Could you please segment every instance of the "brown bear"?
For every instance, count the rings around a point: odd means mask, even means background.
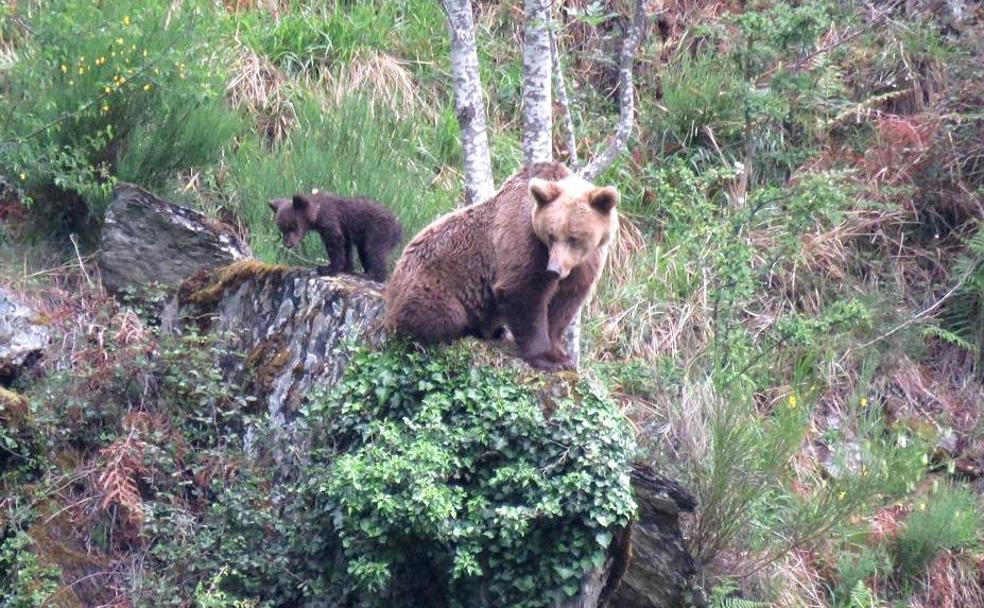
[[[617,205],[620,194],[612,187],[598,187],[574,175],[560,163],[540,163],[522,168],[491,198],[443,216],[419,233],[400,256],[384,295],[387,305],[385,323],[389,330],[422,343],[447,342],[466,335],[489,340],[502,334],[504,325],[513,335],[521,357],[534,367],[550,371],[574,367],[562,344],[564,331],[599,278],[607,256],[608,244],[618,229]]]
[[[353,273],[354,264],[353,245],[357,250],[365,275],[376,281],[384,281],[386,277],[388,256],[392,250],[402,239],[402,227],[393,213],[376,201],[366,198],[346,198],[323,192],[316,192],[309,195],[295,194],[292,199],[272,199],[268,204],[274,212],[277,225],[282,234],[285,246],[290,249],[300,243],[309,231],[314,230],[318,232],[325,246],[330,262],[326,270],[327,274]]]

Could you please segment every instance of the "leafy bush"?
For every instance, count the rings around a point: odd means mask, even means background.
[[[613,527],[626,524],[634,509],[625,463],[633,448],[632,434],[610,399],[591,381],[581,381],[572,396],[555,399],[553,413],[545,413],[530,389],[517,384],[510,373],[472,365],[465,349],[423,354],[394,346],[387,352],[358,354],[349,366],[346,379],[324,407],[331,453],[345,452],[332,461],[324,498],[335,505],[334,518],[351,574],[360,588],[389,598],[409,580],[432,579],[438,591],[466,605],[483,596],[485,605],[526,607],[548,606],[577,591],[583,573],[603,564]],[[400,605],[418,605],[419,597],[406,597]]]
[[[21,177],[21,186],[36,198],[56,205],[67,196],[78,196],[99,215],[115,179],[133,180],[153,188],[177,170],[212,163],[238,128],[238,118],[223,108],[220,94],[223,86],[220,16],[214,3],[194,0],[177,5],[166,0],[97,2],[86,0],[53,0],[31,17],[32,35],[3,81],[3,108],[7,118],[0,129],[5,142],[0,149],[0,163]]]
[[[920,576],[925,568],[941,551],[965,549],[977,546],[980,540],[979,532],[982,519],[977,497],[968,489],[947,485],[943,485],[923,500],[916,499],[916,508],[906,519],[901,535],[892,543],[891,552],[895,566],[895,573],[904,582],[909,582]]]
[[[0,526],[0,608],[41,608],[60,586],[59,580],[60,574],[59,569],[41,564],[37,557],[30,550],[33,541],[25,532],[17,531],[7,534],[4,528]]]

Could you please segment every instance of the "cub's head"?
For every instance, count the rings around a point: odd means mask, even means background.
[[[532,225],[537,237],[549,248],[549,259],[546,271],[561,280],[567,277],[573,269],[601,247],[605,247],[617,230],[618,220],[615,208],[619,200],[619,192],[613,187],[598,187],[576,176],[570,176],[558,181],[551,181],[535,178],[530,179],[529,191],[534,203],[532,211]]]
[[[281,198],[268,200],[268,204],[275,214],[275,219],[284,241],[284,245],[288,248],[293,248],[301,242],[316,221],[317,213],[316,204],[303,194],[295,194],[292,199]]]

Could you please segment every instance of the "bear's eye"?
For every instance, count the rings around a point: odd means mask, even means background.
[[[567,245],[572,248],[578,248],[579,244],[578,239],[577,239],[573,237],[568,237],[566,240]]]

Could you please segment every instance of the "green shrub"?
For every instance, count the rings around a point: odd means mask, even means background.
[[[904,585],[922,575],[924,569],[941,551],[966,549],[977,546],[980,540],[979,532],[982,519],[977,496],[969,489],[950,485],[941,485],[936,491],[921,499],[916,498],[916,508],[906,519],[902,532],[892,544],[891,550],[896,574]]]
[[[843,608],[867,608],[872,605],[878,605],[873,602],[865,602],[871,592],[865,584],[866,580],[875,578],[890,573],[891,569],[891,560],[884,548],[869,548],[862,545],[855,551],[845,550],[837,556],[837,568],[839,579],[832,591],[833,598],[836,606]]]
[[[7,118],[0,128],[5,143],[0,148],[0,165],[11,168],[26,191],[47,203],[58,204],[59,195],[80,197],[98,216],[115,179],[120,178],[155,187],[178,170],[208,164],[216,159],[238,127],[238,119],[222,107],[221,94],[224,82],[220,23],[224,14],[213,3],[194,0],[178,5],[165,0],[97,2],[86,0],[51,0],[30,19],[32,34],[9,73],[3,79],[3,109]]]
[[[0,608],[42,608],[60,586],[60,573],[59,569],[42,564],[32,550],[33,540],[25,533],[18,530],[6,535],[7,530],[0,526]]]
[[[512,373],[473,365],[465,348],[423,354],[392,345],[388,351],[358,354],[348,367],[346,379],[323,408],[331,441],[327,449],[334,457],[324,496],[334,506],[334,517],[348,563],[348,570],[361,589],[394,599],[407,580],[432,579],[440,593],[467,606],[483,596],[485,605],[524,607],[549,606],[578,590],[583,573],[603,564],[613,527],[626,524],[634,509],[625,463],[633,450],[632,434],[612,401],[590,380],[579,382],[572,397],[556,399],[554,413],[547,415],[531,390],[516,382]],[[418,597],[397,598],[398,605],[417,605]]]

